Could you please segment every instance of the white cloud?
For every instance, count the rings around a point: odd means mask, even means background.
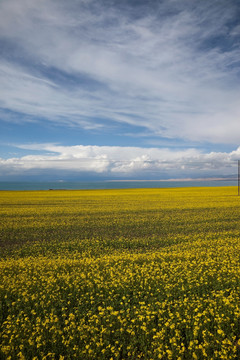
[[[31,175],[36,169],[45,175],[49,171],[63,171],[67,174],[72,173],[78,174],[89,173],[101,174],[110,177],[139,177],[144,178],[151,174],[158,178],[168,175],[168,177],[177,177],[202,176],[227,175],[232,175],[236,171],[237,161],[240,156],[240,148],[230,153],[218,152],[202,153],[195,149],[190,149],[179,151],[175,151],[167,149],[130,147],[92,146],[63,146],[52,144],[30,144],[26,145],[20,145],[17,147],[31,151],[39,150],[47,152],[45,154],[37,155],[32,154],[18,158],[0,159],[0,168],[2,176],[15,175],[26,173]]]
[[[239,46],[222,49],[220,44],[207,44],[211,39],[222,36],[236,42],[239,26],[235,26],[228,34],[228,24],[234,16],[234,2],[203,2],[193,1],[190,7],[188,1],[179,2],[166,0],[159,4],[156,13],[150,12],[142,13],[135,17],[129,12],[121,10],[116,6],[109,6],[107,10],[102,2],[94,1],[65,2],[51,0],[33,1],[3,0],[0,5],[0,34],[9,45],[16,46],[15,57],[0,60],[0,81],[1,85],[0,102],[2,108],[22,113],[31,117],[43,117],[47,121],[81,126],[86,129],[93,129],[105,126],[100,119],[144,127],[152,133],[168,138],[180,138],[185,140],[218,142],[238,144],[240,139],[238,128],[240,112],[240,103],[239,66],[240,50]],[[64,75],[66,80],[61,82],[56,75],[52,75],[53,69]],[[83,83],[82,75],[93,81]],[[176,14],[170,16],[170,10]]]

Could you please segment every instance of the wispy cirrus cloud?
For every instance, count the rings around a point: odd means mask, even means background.
[[[167,138],[177,138],[186,140],[238,144],[240,139],[239,129],[240,107],[239,100],[240,94],[239,5],[234,1],[213,1],[209,2],[164,0],[146,5],[110,3],[103,1],[63,1],[45,0],[40,2],[27,0],[3,0],[0,5],[0,37],[2,52],[0,60],[0,104],[2,108],[2,118],[9,122],[9,117],[4,115],[5,109],[23,114],[22,122],[27,116],[69,126],[79,126],[85,129],[99,129],[117,124],[128,124],[145,128],[147,133]]]

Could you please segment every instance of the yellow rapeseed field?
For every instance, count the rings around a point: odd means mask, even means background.
[[[240,359],[240,200],[234,187],[213,188],[149,189],[77,191],[0,191],[0,359],[51,360],[82,359],[86,360],[145,359],[162,359],[166,360],[197,359]]]

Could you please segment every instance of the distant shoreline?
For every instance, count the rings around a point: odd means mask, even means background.
[[[225,178],[227,179],[219,178],[209,179],[187,179],[149,180],[108,180],[96,181],[66,182],[68,181],[61,182],[57,181],[41,182],[0,182],[0,190],[43,190],[88,190],[127,189],[152,188],[168,188],[191,187],[203,187],[236,186],[237,182],[237,179],[231,178]]]
[[[117,182],[197,182],[202,181],[200,182],[209,181],[236,181],[239,179],[236,177],[230,177],[222,178],[218,177],[220,178],[186,178],[180,179],[182,178],[158,179],[116,179],[94,180],[63,180],[35,181],[36,180],[30,181],[26,180],[14,181],[1,181],[0,179],[0,184],[7,183],[11,184],[18,183],[34,183],[38,184],[43,183],[55,183],[59,184],[70,183],[96,183]]]
[[[203,181],[237,181],[237,178],[199,178],[195,179],[189,178],[185,178],[187,179],[167,179],[149,180],[139,180],[141,179],[133,180],[112,180],[104,180],[104,182],[184,182]]]

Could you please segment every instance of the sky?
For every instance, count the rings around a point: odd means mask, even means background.
[[[76,0],[0,0],[0,181],[47,180],[157,179],[222,177],[234,176],[237,171],[237,161],[240,157],[240,0]]]

